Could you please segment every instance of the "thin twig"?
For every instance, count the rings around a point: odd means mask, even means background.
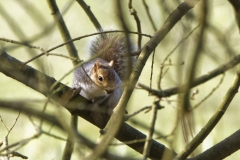
[[[5,38],[0,38],[0,41],[3,41],[15,44],[26,46],[32,49],[37,49],[44,53],[44,54],[48,54],[49,53],[42,48],[37,46],[31,45],[27,42],[22,42],[18,41]]]
[[[97,35],[101,34],[110,33],[122,32],[124,33],[127,31],[114,30],[109,31],[97,32],[95,33],[86,35],[75,38],[61,44],[51,48],[46,51],[46,53],[48,53],[67,44],[71,42],[73,42],[81,39],[84,38]],[[46,54],[44,52],[36,56],[25,62],[23,63],[26,64]],[[146,34],[139,33],[137,32],[133,32],[129,31],[128,33],[135,34],[142,34],[140,35],[145,36],[150,38],[153,36]]]
[[[50,100],[50,98],[48,96],[43,106],[42,112],[46,112],[45,111]],[[43,123],[43,119],[40,120],[39,128],[41,128]]]
[[[152,26],[154,31],[157,31],[157,27],[155,25],[149,10],[149,8],[145,0],[142,0],[143,5],[147,13],[148,19],[150,20],[151,26]]]
[[[153,141],[151,140],[161,139],[165,139],[173,135],[171,133],[170,135],[160,136],[156,136],[153,138],[147,140],[146,138],[141,139],[137,139],[129,141],[125,141],[121,143],[111,143],[110,146],[119,146],[124,145],[128,144],[126,145],[135,144],[140,142]]]
[[[24,155],[23,155],[18,152],[13,151],[13,153],[12,151],[9,155],[9,157],[19,157],[23,159],[28,159],[28,157]]]
[[[151,141],[154,131],[154,129],[156,121],[158,108],[160,108],[160,103],[159,105],[160,99],[156,98],[153,103],[152,108],[152,117],[151,119],[149,132],[147,136],[146,141],[144,146],[143,155],[143,160],[146,160],[149,154],[150,149],[152,140]]]
[[[205,101],[219,88],[223,81],[225,76],[225,75],[224,73],[216,87],[213,88],[210,93],[206,96],[198,103],[194,106],[193,105],[192,109],[195,109],[199,106]]]
[[[48,53],[48,56],[56,56],[65,58],[69,59],[73,61],[76,61],[78,63],[83,62],[77,58],[72,57],[61,54],[55,53]]]
[[[85,0],[76,0],[85,12],[91,21],[94,25],[97,30],[99,31],[103,31],[103,29],[99,22],[93,13],[90,8],[91,7],[87,5],[84,1]]]
[[[192,35],[193,32],[196,31],[197,27],[198,29],[200,25],[197,26],[191,31],[182,39],[181,40],[171,51],[171,52],[167,54],[167,55],[164,59],[161,65],[160,72],[158,79],[157,85],[158,83],[158,89],[161,89],[161,81],[163,77],[163,70],[166,65],[165,64],[165,63],[169,57],[173,54],[180,45],[187,40],[190,35]]]
[[[154,68],[153,70],[154,63],[155,51],[154,49],[152,56],[151,70],[150,79],[150,88],[152,88],[152,82],[153,72]],[[149,94],[150,96],[150,91]]]
[[[9,130],[5,123],[4,122],[0,114],[0,120],[3,124],[9,133]]]
[[[144,107],[138,110],[131,114],[125,116],[125,121],[129,119],[142,112],[146,110],[149,110],[153,107],[149,106],[145,106],[147,107]]]
[[[10,129],[9,130],[7,136],[8,136],[13,128],[16,124],[18,120],[19,116],[20,117],[21,112],[20,110],[16,118],[14,123]]]
[[[42,134],[44,134],[48,136],[56,139],[61,140],[66,142],[68,140],[66,139],[56,135],[54,135],[48,132],[42,130],[42,132],[41,130]]]
[[[141,28],[141,22],[137,14],[137,11],[133,8],[132,4],[132,0],[129,0],[128,4],[129,10],[131,15],[133,15],[137,25],[137,31],[138,33],[142,33]],[[142,49],[141,48],[142,35],[139,34],[138,37],[138,50]]]
[[[6,150],[10,149],[11,148],[16,147],[15,150],[16,150],[22,147],[28,143],[33,139],[34,139],[38,138],[41,134],[40,129],[39,132],[32,136],[28,138],[22,140],[18,142],[12,143],[14,144],[8,145],[8,146],[3,148],[3,149],[0,150],[0,153],[5,151]]]

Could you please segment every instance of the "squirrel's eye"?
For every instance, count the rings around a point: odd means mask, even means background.
[[[103,81],[103,77],[102,76],[98,76],[98,79],[101,83]]]

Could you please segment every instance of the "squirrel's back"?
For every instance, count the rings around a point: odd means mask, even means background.
[[[90,53],[89,53],[91,57],[99,54],[99,58],[101,58],[109,62],[113,60],[114,62],[114,69],[119,76],[121,80],[126,80],[126,75],[131,72],[132,67],[135,60],[134,57],[130,56],[126,56],[129,52],[131,53],[136,50],[134,44],[130,41],[128,46],[126,38],[123,33],[107,33],[98,36],[91,42],[89,50]],[[128,48],[129,45],[129,50]]]

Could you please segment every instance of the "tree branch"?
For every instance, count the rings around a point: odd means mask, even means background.
[[[48,76],[21,62],[7,54],[7,53],[0,50],[0,71],[7,76],[12,78],[28,86],[38,92],[39,92],[45,96],[49,96],[51,86],[57,81],[53,78]],[[54,93],[50,95],[52,99],[57,102],[63,106],[71,113],[77,115],[81,117],[100,128],[104,128],[106,122],[100,124],[94,122],[98,121],[91,115],[94,115],[94,111],[90,111],[89,108],[90,102],[83,97],[79,95],[68,102],[72,95],[72,91],[71,88],[59,82],[55,87]],[[119,129],[119,131],[115,137],[122,142],[146,138],[146,135],[140,132],[126,123],[123,123]],[[163,153],[167,154],[168,153],[173,153],[163,145],[157,142],[158,141],[153,141],[150,150],[149,157],[155,159],[160,159],[163,155]],[[136,143],[128,144],[128,146],[132,148],[139,153],[143,153],[144,142],[138,142]]]

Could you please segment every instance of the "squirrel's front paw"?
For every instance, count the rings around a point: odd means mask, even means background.
[[[72,88],[72,98],[78,96],[76,95],[80,94],[82,88],[80,87],[76,88]]]

